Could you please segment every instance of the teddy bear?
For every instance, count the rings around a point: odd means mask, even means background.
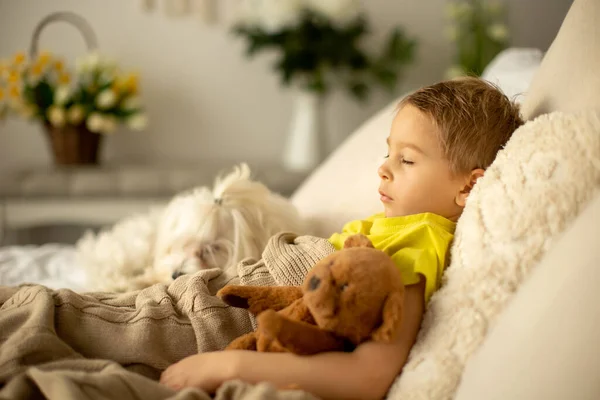
[[[241,349],[265,352],[290,352],[300,355],[310,355],[327,351],[351,351],[364,341],[392,342],[397,336],[401,328],[404,294],[404,287],[399,270],[389,256],[382,251],[375,249],[369,239],[360,233],[349,237],[344,243],[344,248],[322,259],[308,272],[301,287],[289,286],[272,287],[229,285],[221,289],[216,295],[231,306],[244,308],[257,317],[257,329],[232,341],[225,350]]]

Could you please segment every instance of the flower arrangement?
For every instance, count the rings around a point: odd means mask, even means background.
[[[402,68],[413,59],[416,42],[405,35],[402,29],[398,27],[391,32],[381,51],[376,55],[369,54],[364,40],[369,34],[369,25],[359,0],[243,0],[241,7],[241,13],[233,28],[234,34],[244,38],[247,45],[247,55],[251,57],[262,51],[273,50],[277,55],[273,68],[279,73],[282,83],[287,86],[293,84],[316,93],[326,93],[336,84],[344,86],[358,99],[366,98],[374,82],[392,90],[398,82]]]
[[[13,113],[29,119],[41,121],[44,125],[56,128],[70,127],[84,127],[91,132],[99,134],[112,134],[120,124],[125,124],[133,129],[140,130],[146,126],[146,119],[144,111],[140,104],[138,76],[132,73],[124,73],[109,59],[93,52],[77,59],[77,67],[74,73],[67,68],[64,60],[47,52],[41,52],[37,57],[28,60],[24,53],[17,53],[8,61],[0,61],[0,117]]]
[[[463,75],[481,75],[488,64],[498,53],[507,47],[509,38],[508,29],[504,22],[506,10],[504,4],[499,0],[450,0],[446,10],[450,23],[447,33],[448,38],[456,44],[455,63],[447,72],[447,77],[451,78]]]

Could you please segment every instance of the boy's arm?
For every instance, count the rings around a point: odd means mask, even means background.
[[[403,323],[400,336],[395,343],[387,344],[368,342],[361,345],[352,353],[323,353],[312,356],[298,356],[287,353],[267,353],[241,352],[233,369],[233,378],[253,383],[267,381],[279,387],[297,386],[324,399],[379,399],[383,398],[396,377],[400,372],[406,361],[419,329],[424,309],[423,301],[425,285],[423,279],[420,283],[406,287]]]

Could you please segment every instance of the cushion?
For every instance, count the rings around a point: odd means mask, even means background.
[[[544,58],[528,93],[522,109],[523,114],[526,119],[532,119],[539,115],[553,111],[573,111],[591,109],[600,109],[600,46],[600,0],[575,0],[570,9],[556,37]]]
[[[508,301],[542,256],[554,244],[554,240],[571,223],[600,187],[600,112],[554,113],[543,115],[519,128],[474,188],[458,223],[454,242],[451,251],[451,262],[444,275],[441,289],[433,295],[425,315],[420,333],[402,374],[391,389],[390,398],[403,400],[418,399],[438,400],[451,398],[455,392],[465,365],[473,353],[477,350]]]
[[[600,195],[596,195],[592,203],[566,232],[533,271],[529,280],[525,282],[491,330],[485,342],[467,365],[455,400],[529,400],[600,399],[600,386],[597,381],[600,368],[600,347],[595,345],[600,329],[597,295],[600,278],[600,248],[597,241],[600,236]]]

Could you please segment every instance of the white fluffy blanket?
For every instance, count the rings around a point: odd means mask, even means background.
[[[483,342],[489,329],[520,285],[543,255],[552,245],[555,239],[579,213],[600,187],[600,112],[582,112],[574,114],[554,113],[542,116],[518,129],[505,148],[477,184],[459,221],[451,255],[451,263],[445,274],[443,287],[433,296],[426,314],[420,334],[402,374],[390,391],[389,398],[397,400],[437,400],[453,398],[466,363]]]

